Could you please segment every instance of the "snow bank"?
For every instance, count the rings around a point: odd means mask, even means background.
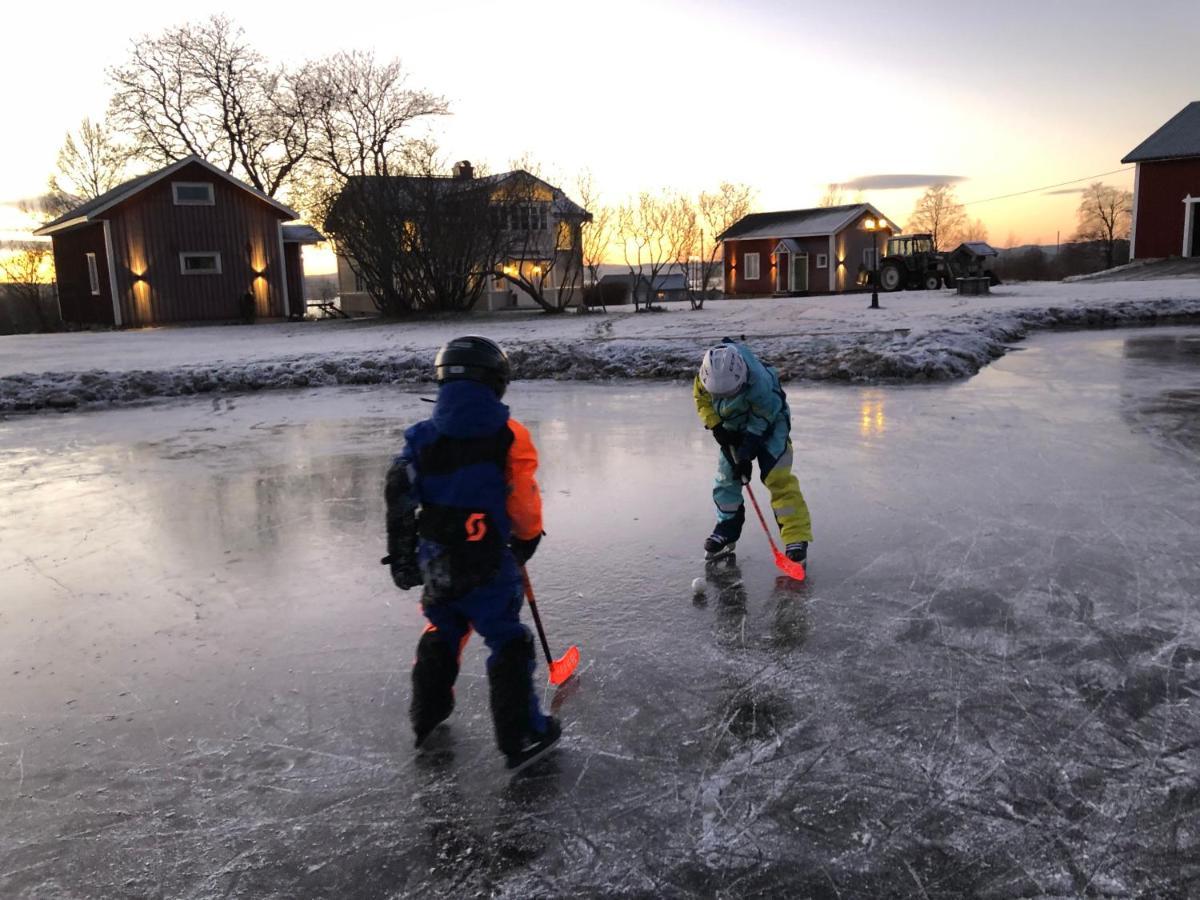
[[[864,295],[710,302],[701,312],[674,305],[662,313],[547,316],[537,313],[481,314],[467,318],[401,323],[351,322],[151,329],[138,331],[0,337],[0,413],[140,402],[151,398],[346,384],[413,383],[430,380],[432,354],[446,339],[466,331],[487,334],[505,344],[519,379],[692,378],[703,350],[723,336],[744,336],[789,380],[945,380],[972,375],[1032,330],[1057,327],[1107,327],[1200,319],[1200,279],[1181,279],[1171,282],[1005,285],[989,297],[965,298],[946,292],[917,292],[881,296],[882,310],[869,310]]]

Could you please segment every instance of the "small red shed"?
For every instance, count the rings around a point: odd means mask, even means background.
[[[287,241],[282,223],[299,217],[295,211],[194,155],[131,180],[51,221],[35,233],[52,238],[62,319],[67,323],[134,327],[176,322],[242,319],[245,303],[252,299],[257,318],[281,318],[304,313],[299,244],[310,240]]]
[[[875,255],[893,231],[884,216],[870,203],[750,214],[741,219],[716,238],[723,242],[725,296],[800,295],[834,293],[857,289],[860,272],[870,271],[875,265]],[[883,232],[868,232],[863,225],[868,218],[885,223]]]
[[[1153,258],[1175,256],[1200,257],[1200,100],[1190,103],[1125,157],[1122,163],[1136,163],[1131,241],[1131,258]]]

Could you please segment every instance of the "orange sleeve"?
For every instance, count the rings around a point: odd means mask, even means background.
[[[506,474],[508,493],[506,508],[512,524],[513,535],[522,541],[531,539],[543,533],[542,506],[540,492],[535,476],[538,463],[537,452],[528,430],[517,420],[510,418],[508,424],[515,440],[509,450]]]

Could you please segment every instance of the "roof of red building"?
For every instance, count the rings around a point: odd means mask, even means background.
[[[1122,163],[1144,162],[1191,157],[1200,157],[1200,101],[1192,101],[1166,123],[1122,159]]]

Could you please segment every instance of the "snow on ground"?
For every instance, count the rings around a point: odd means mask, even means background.
[[[704,348],[724,336],[745,337],[790,380],[942,380],[972,375],[1031,330],[1061,326],[1116,326],[1200,317],[1200,278],[1143,282],[1087,283],[1024,283],[1000,286],[988,297],[960,297],[948,291],[881,295],[881,310],[868,310],[868,295],[710,301],[700,312],[672,303],[663,312],[636,314],[629,307],[606,314],[550,316],[523,312],[435,318],[412,322],[342,321],[268,324],[251,327],[211,326],[0,337],[0,413],[135,402],[157,397],[327,385],[428,381],[433,351],[451,337],[466,332],[483,333],[503,343],[513,359],[516,377],[585,380],[620,377],[680,379],[692,376]]]

